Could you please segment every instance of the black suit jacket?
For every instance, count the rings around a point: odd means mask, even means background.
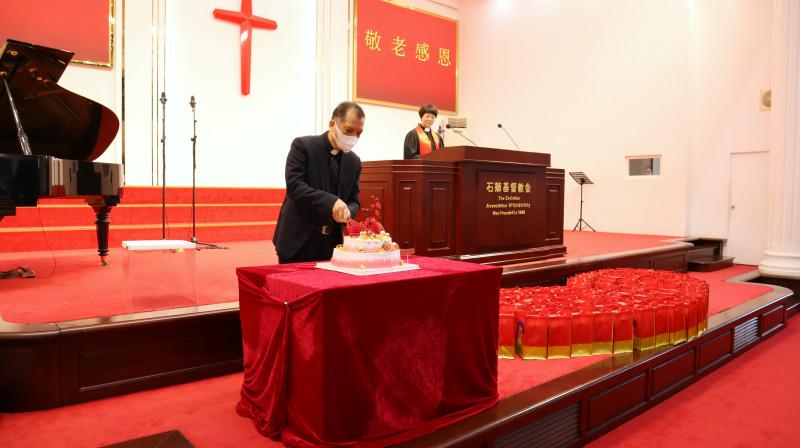
[[[351,215],[354,219],[360,207],[359,198],[359,180],[361,169],[361,159],[353,152],[343,153],[340,163],[338,188],[337,195],[326,191],[328,186],[330,154],[331,148],[327,131],[320,135],[296,138],[292,143],[286,162],[285,172],[286,184],[286,193],[278,219],[273,239],[278,255],[283,258],[290,258],[294,256],[313,232],[319,232],[322,226],[331,224],[333,232],[341,232],[341,224],[336,223],[332,217],[332,208],[337,199],[341,198],[348,206]]]

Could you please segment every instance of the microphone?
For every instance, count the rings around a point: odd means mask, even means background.
[[[160,100],[159,100],[162,105],[166,104],[167,100],[166,96],[164,91],[161,92]]]
[[[502,129],[506,134],[508,137],[512,142],[518,151],[519,150],[520,150],[519,146],[517,144],[506,129],[503,126],[500,122],[499,124],[498,122],[497,127]]]
[[[196,105],[195,97],[192,95],[189,103],[192,109],[194,109]]]
[[[467,137],[459,130],[455,128],[448,123],[446,126],[447,129],[452,129],[454,133],[455,133],[459,135],[463,138],[471,143],[475,146],[478,146],[477,143]]]

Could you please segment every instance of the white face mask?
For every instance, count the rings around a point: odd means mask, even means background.
[[[344,152],[350,152],[353,147],[358,142],[358,137],[345,135],[336,122],[335,127],[336,131],[334,136],[334,140],[338,149],[342,150]]]

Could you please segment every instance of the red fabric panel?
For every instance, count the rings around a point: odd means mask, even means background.
[[[237,269],[240,285],[240,304],[245,362],[245,377],[238,412],[253,419],[260,432],[292,446],[350,446],[362,442],[379,444],[394,443],[420,435],[420,428],[430,431],[489,408],[497,402],[497,359],[500,268],[438,259],[414,257],[422,269],[386,275],[358,277],[317,269],[310,263]]]
[[[433,103],[442,111],[456,112],[457,102],[457,73],[458,25],[456,21],[433,15],[381,0],[359,0],[356,5],[357,24],[354,39],[356,55],[356,98],[407,105],[416,108],[424,104]],[[427,46],[427,57],[422,53],[417,57],[417,45]]]
[[[0,46],[9,38],[74,52],[74,59],[105,63],[109,63],[110,37],[109,10],[110,0],[74,0],[67,2],[60,0],[38,0],[34,1],[17,1],[3,2],[0,18]]]

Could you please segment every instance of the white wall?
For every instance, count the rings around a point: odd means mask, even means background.
[[[769,90],[772,1],[732,0],[706,0],[691,2],[691,20],[692,46],[691,50],[692,126],[689,189],[689,211],[688,234],[724,238],[728,236],[728,226],[731,153],[768,150],[769,112],[759,110],[760,90]]]
[[[600,231],[726,236],[730,153],[766,149],[769,113],[758,111],[759,91],[768,88],[771,2],[747,0],[524,0],[458,2],[439,0],[404,0],[407,4],[460,20],[459,115],[470,118],[467,134],[483,146],[513,148],[512,144],[495,124],[502,122],[524,150],[552,153],[554,167],[586,171],[597,184],[585,188],[585,218]],[[252,94],[240,95],[238,27],[212,18],[213,8],[239,10],[239,0],[158,0],[154,2],[126,2],[125,21],[125,141],[126,175],[128,185],[150,185],[159,181],[152,171],[160,152],[157,96],[162,89],[167,91],[169,185],[190,185],[191,119],[188,97],[195,94],[198,102],[198,185],[282,187],[285,156],[293,137],[324,131],[332,107],[351,96],[350,1],[314,1],[260,0],[254,3],[254,13],[279,21],[277,31],[255,30],[252,60]],[[400,158],[403,136],[419,121],[415,111],[366,105],[366,129],[355,151],[365,160]],[[118,22],[116,65],[112,70],[72,65],[66,72],[61,85],[103,103],[122,115],[121,28]],[[626,155],[661,154],[662,176],[645,179],[627,177]],[[570,229],[577,219],[578,187],[567,178],[565,226]],[[100,160],[121,162],[121,138]],[[447,133],[448,145],[462,144],[460,137]]]
[[[537,0],[500,2],[488,1],[470,5],[460,10],[462,34],[461,45],[461,84],[462,114],[469,116],[469,135],[481,145],[512,149],[512,144],[496,123],[502,122],[523,150],[552,153],[552,166],[571,171],[585,171],[596,184],[584,188],[584,218],[600,231],[683,235],[686,225],[686,168],[690,141],[689,38],[689,1],[592,0],[558,1]],[[626,156],[641,154],[662,154],[662,176],[644,179],[627,177]],[[565,227],[571,228],[578,219],[579,186],[567,177],[565,200]]]
[[[198,140],[197,150],[198,158],[197,176],[201,185],[226,186],[283,186],[284,160],[292,139],[299,135],[317,133],[314,125],[316,14],[314,2],[304,1],[261,0],[253,3],[253,14],[276,20],[279,27],[275,30],[254,29],[252,39],[251,94],[241,95],[240,75],[239,26],[216,19],[211,14],[215,8],[239,10],[240,0],[184,0],[167,3],[166,83],[167,101],[167,185],[191,185],[192,118],[189,100],[193,94],[197,100]]]

